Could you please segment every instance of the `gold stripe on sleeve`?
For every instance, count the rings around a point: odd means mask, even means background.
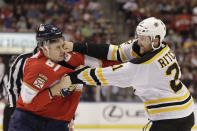
[[[116,60],[116,56],[115,58],[117,51],[118,47],[114,45],[113,46],[112,56],[111,60]]]
[[[88,71],[89,73],[90,69],[87,69],[87,70],[83,72],[83,77],[88,83],[88,84],[92,85],[96,85],[96,83],[90,78],[92,77],[89,77]]]
[[[120,46],[121,57],[123,61],[124,62],[128,61],[127,60],[121,47]]]
[[[97,68],[97,72],[99,79],[102,83],[102,85],[107,86],[108,84],[102,73],[102,68]]]

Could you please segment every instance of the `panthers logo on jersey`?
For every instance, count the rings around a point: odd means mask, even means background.
[[[44,75],[43,74],[39,74],[33,84],[34,86],[40,89],[43,88],[48,78]]]

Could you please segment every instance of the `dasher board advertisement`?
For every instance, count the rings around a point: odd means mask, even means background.
[[[36,46],[37,45],[35,36],[37,35],[34,33],[0,33],[0,54],[18,54],[25,53],[33,51],[33,50]]]

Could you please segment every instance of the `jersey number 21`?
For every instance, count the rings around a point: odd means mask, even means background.
[[[169,85],[170,83],[170,87],[174,92],[175,93],[176,93],[181,90],[182,86],[182,84],[179,78],[179,75],[180,71],[178,66],[177,63],[174,63],[168,67],[166,71],[166,75],[168,76],[172,75],[172,71],[175,70],[175,72],[174,79],[170,81],[170,82]]]

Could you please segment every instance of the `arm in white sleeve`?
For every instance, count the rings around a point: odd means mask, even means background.
[[[105,86],[112,85],[122,87],[128,87],[132,85],[133,81],[133,79],[135,76],[137,66],[136,65],[129,62],[122,64],[108,67],[106,68],[90,68],[86,67],[70,74],[69,75],[73,84],[78,84],[82,83],[88,85],[98,85]]]

